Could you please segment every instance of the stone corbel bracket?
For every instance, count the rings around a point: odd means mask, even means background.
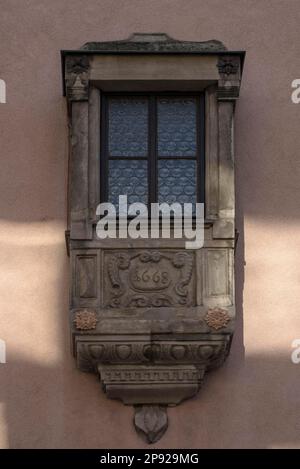
[[[75,343],[78,368],[86,372],[93,372],[98,374],[104,391],[110,399],[120,399],[125,405],[132,405],[135,409],[135,425],[140,434],[150,443],[157,441],[167,429],[167,415],[166,411],[168,406],[175,406],[197,394],[202,385],[205,372],[221,365],[225,360],[229,350],[230,342],[230,335],[215,334],[214,338],[203,339],[203,335],[198,334],[198,341],[195,335],[187,334],[180,340],[168,340],[157,337],[149,341],[149,335],[116,335],[78,336]],[[230,320],[228,315],[221,311],[211,312],[206,315],[206,322],[216,329],[224,329]],[[77,322],[81,327],[88,327],[86,321],[90,320],[90,327],[94,327],[95,320],[85,312],[80,315],[81,321]]]

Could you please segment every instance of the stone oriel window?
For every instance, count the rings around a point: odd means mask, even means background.
[[[117,205],[119,195],[128,195],[128,203],[138,202],[149,203],[154,202],[181,203],[189,203],[204,202],[205,187],[204,182],[205,158],[205,132],[204,97],[203,93],[193,94],[172,94],[168,93],[160,94],[153,93],[149,94],[103,94],[101,107],[102,111],[101,121],[102,129],[100,174],[101,172],[101,201],[108,201]]]
[[[62,52],[64,92],[67,98],[70,127],[69,201],[68,220],[71,280],[70,285],[70,322],[73,352],[80,370],[97,374],[108,397],[135,406],[135,428],[149,442],[157,441],[168,427],[167,408],[195,395],[201,387],[206,372],[221,365],[229,354],[235,319],[234,275],[235,222],[234,159],[233,131],[235,103],[238,99],[245,53],[241,51],[228,51],[220,41],[192,42],[175,40],[164,34],[136,34],[124,41],[87,43],[81,49]],[[128,194],[129,202],[205,202],[204,246],[200,249],[186,249],[185,239],[99,239],[96,234],[96,208],[101,201],[116,202],[117,196]]]

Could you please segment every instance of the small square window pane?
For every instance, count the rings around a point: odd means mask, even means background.
[[[183,98],[159,98],[157,103],[158,123],[158,156],[162,157],[175,156],[181,157],[188,156],[195,156],[196,154],[197,141],[196,136],[196,117],[197,107],[195,98],[181,97]]]
[[[140,157],[147,156],[148,146],[148,102],[146,98],[131,97],[133,98],[109,98],[109,155],[113,157]]]
[[[148,203],[148,176],[147,172],[148,170],[147,161],[141,160],[109,160],[109,194],[108,201],[112,203],[118,208],[119,195],[127,195],[128,199],[127,198],[128,204],[136,202]]]
[[[158,161],[158,202],[160,203],[165,202],[170,204],[175,202],[184,203],[196,203],[196,161],[192,160],[176,160],[166,159]]]

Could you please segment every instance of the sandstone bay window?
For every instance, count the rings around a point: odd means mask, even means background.
[[[71,273],[69,314],[73,353],[79,370],[96,374],[108,398],[120,400],[135,409],[134,425],[138,433],[150,443],[157,441],[168,428],[167,408],[196,395],[202,385],[205,373],[222,365],[229,354],[235,323],[234,272],[235,225],[234,158],[234,111],[240,88],[245,52],[228,50],[220,41],[192,42],[175,40],[162,33],[150,34],[138,33],[123,41],[86,43],[80,50],[62,51],[63,79],[70,124],[70,155],[68,175],[68,247]],[[96,230],[96,210],[100,202],[109,201],[117,204],[119,195],[128,195],[128,202],[205,203],[204,246],[187,250],[184,239],[99,239]]]
[[[205,160],[204,149],[204,94],[190,95],[185,94],[177,95],[161,95],[157,94],[143,95],[133,94],[129,95],[103,95],[101,104],[102,114],[101,122],[103,131],[100,171],[101,175],[101,201],[109,201],[117,206],[119,195],[127,195],[128,203],[141,202],[146,204],[154,202],[179,203],[189,203],[204,202],[204,166]]]

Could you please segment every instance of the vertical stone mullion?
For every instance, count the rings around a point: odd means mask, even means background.
[[[89,100],[89,107],[88,116],[89,134],[88,138],[89,144],[89,196],[89,217],[91,224],[96,216],[96,209],[100,201],[100,99],[101,95],[99,89],[95,87],[90,87]]]
[[[206,219],[216,219],[218,216],[219,185],[218,176],[218,106],[216,96],[216,86],[211,86],[206,89],[205,118],[206,125],[205,152],[206,157],[205,166],[205,184],[206,188],[205,207]]]
[[[88,166],[88,101],[75,101],[71,103],[72,124],[71,147],[70,170],[70,235],[71,239],[87,239],[91,238],[91,229],[88,218]]]

